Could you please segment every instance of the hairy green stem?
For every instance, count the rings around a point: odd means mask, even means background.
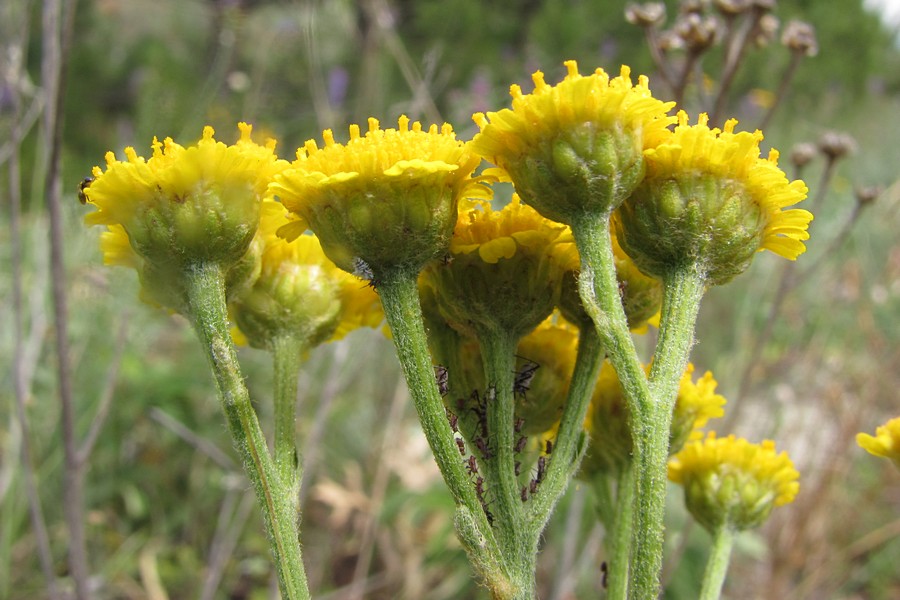
[[[484,392],[486,408],[489,456],[483,462],[487,468],[488,496],[483,499],[492,503],[489,509],[494,514],[504,555],[515,564],[520,564],[523,555],[536,553],[536,543],[532,553],[530,540],[525,540],[524,517],[514,465],[514,413],[515,405],[514,392],[515,356],[518,340],[504,331],[481,332],[478,337],[488,389]]]
[[[610,362],[615,369],[623,391],[629,416],[629,424],[634,444],[632,459],[638,467],[642,464],[649,438],[653,438],[654,430],[648,421],[653,410],[653,403],[648,380],[640,361],[629,331],[616,277],[612,242],[609,230],[609,214],[597,215],[585,214],[571,224],[572,230],[581,258],[581,269],[578,282],[582,305],[593,320]],[[636,515],[630,522],[619,527],[619,534],[626,535],[623,529],[628,529],[628,535],[633,538],[643,534],[639,526],[641,515]],[[634,595],[635,598],[650,600],[656,597],[654,593],[646,596]],[[635,488],[635,503],[640,501],[641,488]],[[644,587],[631,585],[632,591]],[[639,511],[644,509],[637,503],[635,509]],[[631,570],[628,575],[633,579],[635,571]],[[656,563],[661,563],[661,556],[656,558]],[[653,585],[658,586],[658,580],[654,580]],[[668,440],[668,429],[664,437]],[[640,481],[640,475],[634,481]],[[660,545],[658,552],[663,552]]]
[[[694,338],[694,329],[701,299],[706,287],[705,273],[693,266],[688,266],[671,270],[664,279],[664,293],[659,334],[650,375],[650,388],[653,400],[645,416],[645,425],[636,432],[635,445],[642,450],[636,454],[635,495],[636,510],[632,545],[632,593],[635,598],[656,598],[659,590],[659,578],[662,562],[665,502],[671,421],[680,379],[686,369]]]
[[[287,600],[305,600],[310,598],[305,570],[302,563],[294,495],[289,481],[283,480],[270,454],[242,377],[227,322],[223,269],[218,264],[201,262],[194,265],[186,275],[186,287],[191,321],[205,351],[232,437],[263,512],[265,527],[275,564],[282,596]]]
[[[296,410],[299,373],[306,344],[303,338],[290,332],[286,332],[274,338],[271,349],[274,365],[274,461],[282,480],[291,486],[295,500],[299,503],[299,488],[302,476],[302,467],[296,444]]]
[[[473,565],[497,598],[515,598],[504,594],[512,588],[509,575],[502,566],[500,549],[460,457],[435,378],[427,343],[417,286],[417,272],[398,268],[375,274],[378,290],[403,373],[415,405],[423,430],[436,462],[457,506],[455,521],[457,533],[468,553]]]
[[[572,223],[572,230],[581,258],[581,269],[578,282],[580,296],[585,309],[594,322],[604,348],[622,386],[632,420],[637,424],[651,403],[648,380],[638,357],[628,326],[615,273],[614,258],[609,230],[609,215],[584,215]]]
[[[634,506],[634,473],[633,464],[629,461],[622,467],[617,480],[615,515],[611,533],[610,561],[608,567],[608,589],[607,596],[608,600],[626,600],[628,591],[630,560],[632,541]]]
[[[713,535],[713,547],[706,568],[701,589],[700,600],[719,600],[729,564],[735,537],[735,532],[726,524],[722,524]]]

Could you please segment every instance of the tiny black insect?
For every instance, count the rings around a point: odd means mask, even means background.
[[[531,495],[533,495],[537,493],[538,483],[535,479],[530,480],[529,490]]]
[[[447,395],[449,391],[449,373],[447,368],[441,365],[436,365],[433,367],[439,392],[442,397]]]
[[[546,460],[544,456],[539,456],[537,464],[537,471],[535,479],[539,484],[543,481],[545,474],[546,464]]]
[[[86,204],[88,200],[85,190],[90,187],[94,180],[94,177],[85,177],[80,183],[78,187],[78,199],[82,205]]]
[[[479,437],[475,437],[473,441],[475,445],[481,453],[484,459],[489,459],[493,456],[491,452],[488,444],[484,438]]]
[[[521,433],[522,427],[524,426],[525,420],[524,418],[520,417],[515,420],[514,427],[515,434],[516,433]]]
[[[458,433],[458,417],[456,414],[448,412],[448,419],[451,429],[454,433]]]
[[[493,526],[494,518],[491,512],[485,508],[483,507],[484,512],[487,520],[490,526]]]
[[[459,451],[461,455],[465,456],[466,452],[464,440],[460,438],[455,438]]]
[[[608,570],[608,566],[606,560],[601,563],[600,569],[602,576],[601,580],[601,584],[603,589],[607,589]]]
[[[513,386],[514,395],[524,397],[529,389],[536,372],[540,365],[528,359],[522,359],[526,362],[519,370],[515,372],[515,376]]]
[[[546,443],[546,448],[545,453],[548,455],[552,453],[553,447],[553,443],[551,440],[547,440]]]
[[[368,281],[368,287],[377,288],[377,283],[374,273],[369,265],[360,257],[356,257],[352,259],[353,274],[361,279]]]
[[[470,475],[474,475],[478,473],[477,461],[475,455],[470,455],[466,463],[466,468]]]
[[[475,487],[477,496],[482,503],[484,503],[484,489],[483,484],[484,486],[484,478],[480,476],[476,480]]]
[[[516,443],[514,447],[514,452],[518,453],[522,452],[527,442],[527,436],[521,436]]]
[[[521,499],[522,502],[526,502],[528,498],[528,491],[526,486],[522,486],[520,495]]]
[[[520,475],[521,467],[521,462],[519,461],[515,461],[514,466],[514,472],[516,476]]]

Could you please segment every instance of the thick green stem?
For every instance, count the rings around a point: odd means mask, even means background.
[[[271,349],[273,357],[274,368],[274,461],[282,480],[289,483],[294,492],[294,496],[299,503],[299,488],[301,480],[301,462],[297,452],[296,441],[296,408],[299,372],[301,367],[301,358],[306,346],[305,339],[290,332],[286,332],[274,338]]]
[[[585,215],[572,223],[572,230],[581,258],[581,269],[578,282],[580,295],[584,308],[594,322],[604,348],[623,388],[631,418],[636,423],[640,423],[640,419],[651,402],[648,381],[639,359],[630,333],[621,299],[615,271],[614,258],[609,230],[609,215]]]
[[[310,598],[305,571],[302,563],[296,512],[289,481],[283,481],[269,452],[241,374],[235,350],[230,335],[227,321],[223,269],[215,263],[198,263],[185,275],[190,316],[195,330],[202,344],[215,380],[218,394],[227,419],[228,426],[263,513],[265,526],[279,579],[281,594],[287,600],[304,600]]]
[[[593,320],[610,362],[615,369],[623,391],[629,415],[629,423],[634,443],[634,455],[632,459],[636,465],[642,464],[642,457],[647,451],[648,439],[653,437],[654,431],[649,421],[653,403],[648,380],[638,356],[628,327],[616,277],[614,258],[609,227],[609,215],[586,215],[572,223],[572,230],[581,258],[581,269],[578,282],[580,295],[584,308]],[[629,522],[618,527],[618,534],[625,535],[624,529],[628,529],[628,535],[635,539],[644,533],[640,528],[640,515],[635,515]],[[655,592],[645,596],[637,594],[632,597],[649,600],[656,597]],[[635,510],[643,510],[637,497]],[[627,560],[625,569],[633,579],[636,570],[627,571]],[[643,492],[637,487],[635,493],[639,496]],[[628,586],[635,591],[642,586],[633,586]],[[668,441],[668,429],[664,437]],[[657,563],[661,562],[661,557],[657,557]]]
[[[636,432],[635,445],[642,449],[635,457],[635,494],[636,510],[634,526],[632,566],[632,593],[635,598],[656,598],[659,590],[659,578],[662,562],[665,502],[671,421],[680,379],[686,369],[694,338],[694,329],[706,280],[703,272],[693,267],[672,270],[664,279],[664,294],[659,335],[650,375],[650,387],[653,400],[645,416],[645,425]]]
[[[391,330],[401,368],[417,410],[422,427],[437,464],[457,506],[456,522],[457,532],[468,552],[474,566],[497,597],[515,597],[499,595],[501,591],[510,589],[509,576],[501,566],[499,547],[459,455],[435,378],[427,343],[416,282],[417,273],[402,269],[375,274],[378,289],[388,324]]]
[[[725,523],[713,534],[713,546],[705,572],[701,590],[700,600],[719,600],[729,564],[731,552],[734,544],[735,532]]]
[[[530,540],[525,539],[524,517],[514,465],[514,415],[515,405],[514,392],[515,354],[518,340],[504,332],[484,332],[478,336],[488,389],[484,392],[486,409],[489,456],[483,462],[487,470],[488,496],[483,499],[492,503],[489,509],[494,515],[500,534],[500,541],[506,560],[519,564],[523,555],[536,553],[536,539],[532,553]]]
[[[538,495],[532,497],[529,507],[529,519],[533,534],[539,536],[549,519],[555,504],[565,491],[578,468],[585,448],[584,429],[585,417],[599,372],[605,356],[600,338],[594,328],[582,328],[579,338],[578,351],[566,401],[545,478],[540,487]]]
[[[612,600],[626,600],[628,591],[630,556],[631,555],[634,507],[633,466],[630,461],[622,467],[617,480],[616,504],[615,515],[611,533],[612,541],[610,551],[610,559],[608,569],[608,586],[607,599]]]

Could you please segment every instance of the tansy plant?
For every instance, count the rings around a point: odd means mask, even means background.
[[[205,127],[201,141],[186,148],[169,139],[153,142],[153,155],[146,160],[131,148],[125,149],[125,162],[108,153],[106,170],[94,168],[93,179],[84,191],[85,200],[99,210],[86,216],[87,223],[107,226],[100,240],[106,263],[134,267],[140,276],[142,298],[189,318],[206,353],[232,438],[257,495],[284,599],[310,598],[299,546],[297,489],[300,481],[300,464],[294,441],[294,404],[300,355],[330,337],[360,325],[373,325],[380,321],[379,311],[372,311],[374,296],[353,283],[325,257],[312,235],[290,248],[273,233],[287,222],[282,205],[263,200],[272,176],[289,165],[274,155],[274,140],[261,147],[250,140],[251,126],[240,123],[240,140],[232,146],[215,140],[212,128]],[[226,300],[248,343],[273,352],[276,372],[274,455],[270,452],[243,380],[229,329]]]
[[[308,140],[290,164],[274,157],[274,141],[261,147],[250,140],[250,127],[242,124],[240,140],[231,147],[215,140],[210,127],[193,147],[154,141],[152,157],[146,161],[129,148],[124,162],[108,154],[106,171],[97,168],[84,196],[97,210],[87,222],[107,226],[101,242],[107,262],[135,267],[146,299],[189,318],[206,351],[231,432],[259,499],[284,598],[309,597],[299,547],[297,492],[302,463],[295,450],[294,396],[301,357],[311,348],[356,326],[378,324],[380,303],[426,437],[455,503],[455,528],[480,580],[497,600],[534,598],[538,541],[553,509],[592,445],[581,474],[590,479],[614,476],[617,500],[602,514],[613,530],[610,597],[652,599],[658,595],[667,460],[705,420],[720,415],[723,401],[710,374],[694,381],[688,362],[700,300],[707,286],[723,284],[746,269],[755,253],[766,249],[792,260],[804,251],[810,212],[789,208],[806,197],[805,184],[789,181],[777,164],[777,152],[760,157],[761,133],[737,132],[734,120],[710,129],[704,115],[692,126],[685,113],[669,116],[674,104],[652,97],[646,76],[634,83],[626,66],[613,78],[600,69],[584,77],[570,60],[564,81],[551,86],[538,71],[531,94],[512,85],[512,108],[473,116],[481,131],[469,142],[458,139],[450,125],[425,127],[402,116],[396,128],[383,129],[373,117],[365,134],[354,124],[344,144],[326,129],[322,145]],[[276,370],[274,453],[270,453],[241,377],[227,316],[236,323],[235,337],[272,353]],[[660,324],[656,347],[649,369],[639,359],[630,333],[645,330],[648,322]],[[490,182],[511,181],[517,193],[504,208],[492,207]],[[743,500],[755,475],[737,478]],[[771,498],[765,495],[751,508],[761,515]],[[691,444],[679,456],[686,476]],[[477,174],[483,158],[496,166]]]
[[[665,491],[665,473],[672,414],[679,379],[687,366],[700,299],[708,285],[722,284],[746,269],[754,253],[767,249],[793,260],[803,251],[811,214],[799,209],[783,210],[805,198],[807,188],[801,181],[789,182],[777,165],[778,152],[772,151],[767,159],[760,158],[761,133],[735,133],[736,121],[729,121],[723,130],[708,127],[704,116],[692,127],[680,112],[674,132],[669,127],[676,119],[667,115],[674,105],[654,99],[644,76],[634,85],[626,66],[615,79],[599,69],[589,76],[580,76],[575,61],[568,61],[566,78],[556,86],[547,84],[541,71],[534,74],[534,92],[525,95],[518,86],[511,86],[512,108],[473,117],[481,130],[473,141],[473,148],[505,172],[523,199],[545,215],[570,226],[582,260],[578,284],[583,307],[592,320],[621,383],[629,412],[634,454],[634,513],[629,594],[639,598],[654,598],[658,593]],[[613,248],[609,233],[611,219],[621,246],[643,272],[662,280],[663,294],[659,335],[649,377],[645,375],[630,336],[616,278]]]
[[[683,486],[686,505],[691,514],[713,537],[713,549],[705,574],[700,596],[701,600],[713,600],[719,598],[724,581],[735,533],[761,525],[775,507],[792,502],[799,491],[798,474],[786,452],[776,453],[774,441],[767,440],[758,445],[732,435],[725,438],[717,438],[713,431],[704,439],[690,442],[669,462],[669,479]]]

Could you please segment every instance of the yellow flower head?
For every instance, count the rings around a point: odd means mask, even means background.
[[[675,265],[696,264],[708,273],[710,283],[723,284],[746,269],[755,253],[766,249],[794,261],[804,250],[812,214],[802,209],[782,210],[806,198],[807,186],[800,180],[790,182],[777,164],[778,152],[773,149],[766,160],[760,157],[761,132],[735,132],[736,120],[727,121],[723,129],[709,128],[707,115],[701,115],[696,125],[689,125],[687,114],[682,111],[678,113],[679,124],[670,138],[645,151],[647,170],[643,181],[617,212],[617,229],[622,246],[644,272],[661,277]]]
[[[608,360],[603,365],[592,396],[591,405],[584,425],[592,438],[583,470],[587,472],[616,472],[631,459],[633,444],[630,427],[628,423],[629,415],[623,391],[617,375]],[[669,440],[669,455],[678,452],[689,437],[707,424],[709,419],[722,416],[725,398],[714,393],[717,383],[709,371],[694,384],[692,377],[695,367],[689,363],[681,379],[674,408]]]
[[[555,87],[546,83],[542,72],[533,73],[534,91],[527,95],[516,85],[511,86],[512,108],[472,117],[482,130],[472,141],[474,150],[506,171],[525,202],[534,206],[546,217],[569,224],[579,215],[589,212],[607,213],[621,203],[639,181],[643,173],[642,151],[659,137],[670,133],[665,129],[674,119],[665,115],[675,103],[662,103],[651,95],[646,76],[639,77],[637,85],[633,85],[628,66],[623,66],[619,76],[611,79],[601,68],[588,76],[579,75],[576,61],[564,62],[569,74]]]
[[[669,462],[669,478],[684,487],[686,503],[690,512],[708,531],[713,532],[723,525],[742,530],[758,526],[767,518],[773,507],[791,503],[799,491],[798,474],[786,452],[776,453],[774,441],[766,440],[757,445],[732,435],[718,440],[714,432],[710,432],[705,440],[690,442]]]
[[[865,433],[858,433],[856,437],[858,445],[871,454],[890,459],[900,469],[900,417],[889,420],[883,425],[877,427],[875,437]]]
[[[277,230],[289,222],[282,204],[267,199],[262,205],[258,238],[261,253],[259,274],[252,286],[236,298],[230,305],[231,313],[251,346],[269,349],[276,338],[285,334],[301,336],[309,349],[328,339],[338,339],[353,329],[362,326],[376,327],[382,320],[380,301],[373,290],[332,263],[324,254],[317,238],[312,235],[302,235],[289,243],[275,234]]]
[[[94,182],[83,190],[87,201],[99,209],[85,218],[89,225],[121,226],[128,235],[131,246],[141,258],[161,265],[205,260],[234,262],[244,254],[256,230],[260,202],[273,175],[287,164],[274,155],[275,141],[271,140],[263,147],[251,141],[251,126],[240,122],[241,138],[231,146],[215,140],[213,128],[205,127],[201,141],[186,148],[167,138],[161,143],[154,138],[152,157],[147,161],[130,147],[125,149],[126,161],[118,161],[112,152],[106,154],[107,169],[93,168]],[[121,256],[112,256],[106,261],[121,264]]]
[[[236,285],[254,273],[253,260],[244,258],[258,226],[260,203],[271,177],[288,163],[276,159],[274,139],[262,147],[251,141],[251,126],[240,122],[240,139],[233,146],[216,141],[212,127],[205,127],[202,139],[192,146],[184,147],[168,138],[162,143],[154,139],[152,157],[148,159],[141,158],[131,146],[125,149],[126,161],[118,161],[112,152],[106,154],[107,169],[93,168],[94,181],[83,189],[85,200],[99,209],[85,217],[86,224],[107,226],[100,238],[105,264],[128,266],[138,270],[142,284],[142,298],[178,311],[184,308],[180,278],[185,269],[197,262],[215,262],[228,272],[227,284]]]
[[[699,430],[706,426],[710,418],[723,417],[726,399],[721,395],[715,393],[717,382],[709,370],[695,382],[693,380],[694,364],[689,364],[681,378],[673,416],[670,438],[670,454],[678,452],[689,438],[693,439],[700,436]]]
[[[533,329],[550,314],[558,300],[564,267],[576,252],[570,232],[566,226],[544,219],[534,209],[522,204],[515,195],[511,202],[498,212],[487,205],[474,206],[460,212],[450,247],[450,261],[430,265],[424,273],[422,283],[435,289],[437,303],[446,320],[456,329],[472,337],[485,329],[506,331],[516,337],[521,337]]]
[[[270,189],[288,208],[302,219],[283,229],[281,233],[290,240],[300,234],[308,225],[320,239],[327,255],[343,270],[368,276],[370,272],[397,267],[418,269],[429,261],[446,253],[456,220],[458,202],[465,197],[489,197],[488,190],[470,176],[481,160],[457,139],[449,124],[426,130],[403,115],[397,129],[381,130],[376,119],[369,119],[369,130],[363,137],[357,124],[350,127],[350,140],[345,144],[336,143],[330,130],[323,132],[325,147],[320,149],[312,139],[299,149],[290,169],[277,176]]]

